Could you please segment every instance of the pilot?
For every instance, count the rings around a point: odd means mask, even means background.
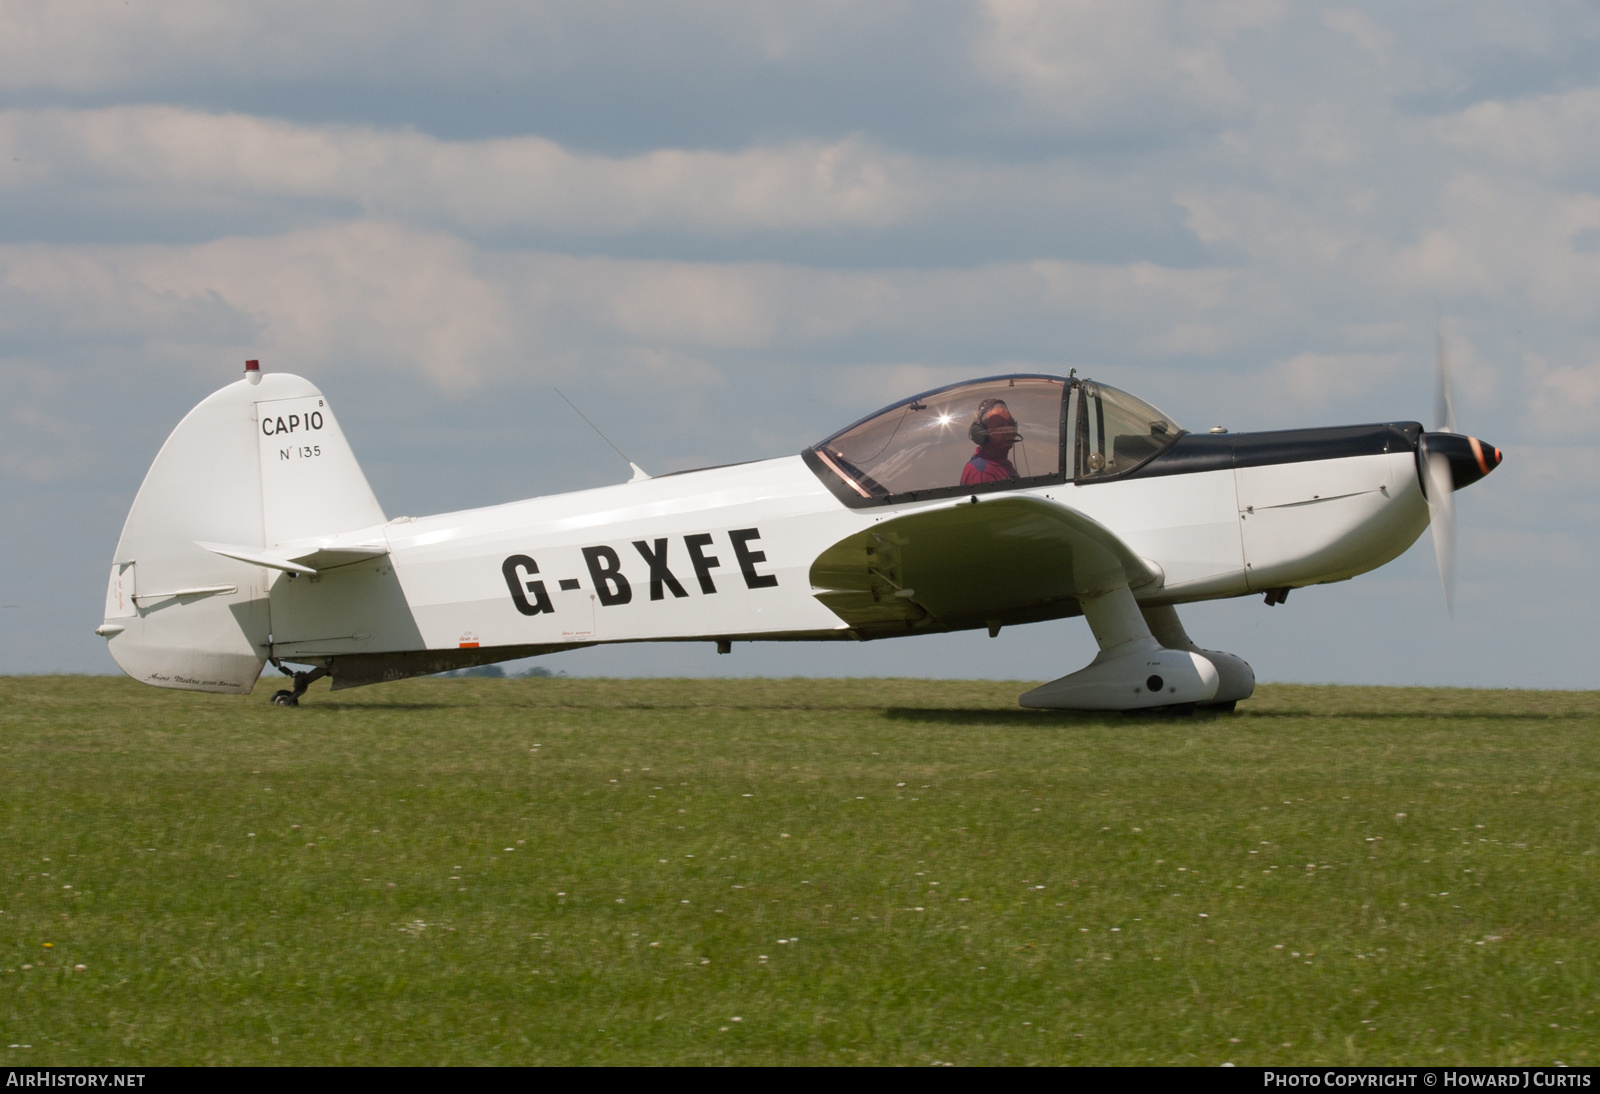
[[[1023,439],[1017,429],[1016,423],[1005,402],[998,399],[985,399],[980,403],[969,431],[969,436],[979,446],[962,470],[961,481],[963,486],[1017,479],[1018,474],[1008,457],[1015,443]]]

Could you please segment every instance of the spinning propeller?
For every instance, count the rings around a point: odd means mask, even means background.
[[[1485,476],[1502,462],[1501,450],[1472,437],[1463,437],[1457,431],[1448,358],[1441,325],[1437,334],[1436,351],[1436,431],[1420,435],[1417,453],[1419,475],[1428,501],[1433,538],[1447,609],[1453,617],[1456,549],[1456,529],[1453,493]]]

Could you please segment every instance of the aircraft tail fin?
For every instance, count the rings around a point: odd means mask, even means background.
[[[147,474],[126,521],[114,556],[101,633],[120,667],[133,678],[158,686],[214,692],[249,693],[268,657],[271,628],[269,589],[284,567],[260,564],[276,557],[278,544],[382,525],[385,518],[323,394],[299,376],[254,372],[213,394],[189,412],[167,439]]]

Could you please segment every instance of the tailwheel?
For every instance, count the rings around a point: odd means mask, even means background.
[[[280,690],[274,693],[270,700],[271,705],[297,707],[301,696],[305,694],[310,684],[330,674],[328,668],[324,666],[308,671],[297,671],[292,674],[294,690]],[[274,666],[283,672],[283,666],[274,659]]]

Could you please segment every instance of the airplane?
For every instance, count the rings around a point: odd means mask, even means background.
[[[1499,449],[1456,431],[1441,338],[1439,429],[1410,421],[1255,433],[1191,432],[1141,398],[1088,378],[1019,373],[952,384],[893,403],[794,455],[649,477],[635,465],[633,479],[614,485],[427,517],[385,517],[324,395],[308,380],[247,362],[244,376],[203,400],[174,429],[142,482],[116,548],[99,633],[126,674],[155,687],[249,694],[269,662],[294,680],[270,700],[291,707],[324,675],[336,690],[606,643],[704,641],[726,654],[734,641],[855,641],[1007,626],[1084,615],[1100,649],[1090,665],[1020,695],[1022,707],[1075,710],[1230,710],[1254,691],[1254,670],[1238,655],[1197,647],[1179,621],[1178,604],[1254,595],[1280,605],[1296,587],[1347,580],[1397,558],[1431,523],[1447,602],[1453,582],[1453,492],[1489,474],[1503,459]]]

